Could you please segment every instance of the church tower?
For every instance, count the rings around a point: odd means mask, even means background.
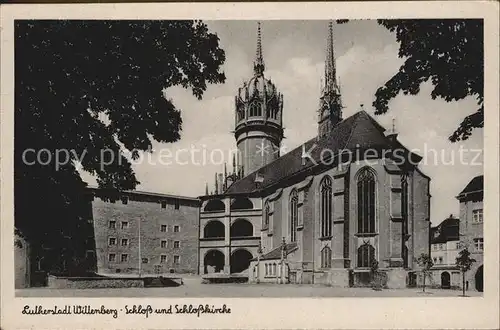
[[[235,128],[234,132],[239,155],[238,163],[243,176],[249,174],[280,157],[280,145],[283,138],[282,116],[283,104],[283,96],[277,89],[270,79],[266,79],[264,75],[265,67],[262,49],[261,30],[260,23],[258,23],[257,44],[256,57],[253,66],[254,75],[238,89],[238,93],[235,99]]]
[[[336,124],[342,120],[342,108],[340,90],[336,77],[336,69],[333,42],[333,27],[330,21],[327,42],[325,66],[325,70],[324,85],[320,99],[320,104],[318,113],[318,136],[321,137],[329,134],[329,133]]]

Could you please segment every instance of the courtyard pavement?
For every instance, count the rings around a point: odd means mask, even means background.
[[[16,297],[169,297],[173,298],[209,297],[240,298],[252,298],[265,297],[273,298],[300,297],[309,298],[332,297],[420,297],[424,298],[441,297],[460,297],[463,293],[458,290],[427,289],[424,294],[421,288],[387,289],[376,291],[369,288],[335,288],[322,285],[304,285],[252,284],[201,284],[201,279],[197,278],[184,279],[184,285],[176,287],[144,288],[85,289],[67,289],[33,288],[16,290]],[[469,290],[465,295],[473,297],[481,297],[482,293]]]

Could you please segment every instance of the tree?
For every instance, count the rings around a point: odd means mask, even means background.
[[[164,143],[179,141],[182,123],[180,110],[165,95],[165,88],[179,85],[192,90],[195,97],[201,98],[209,83],[223,83],[226,78],[220,67],[225,60],[225,53],[219,46],[219,40],[202,21],[151,21],[43,20],[39,21],[19,20],[15,22],[15,129],[14,164],[15,188],[15,226],[34,246],[49,246],[58,254],[68,240],[60,239],[82,231],[88,211],[83,203],[86,185],[82,180],[76,168],[77,163],[86,171],[96,176],[99,185],[106,193],[105,198],[115,199],[118,191],[134,189],[138,183],[129,158],[137,159],[141,152],[151,150],[153,140]],[[82,244],[69,239],[72,251]]]
[[[472,258],[470,252],[469,252],[467,247],[466,247],[460,251],[459,255],[456,259],[456,264],[460,269],[462,273],[462,286],[463,296],[465,297],[466,284],[465,277],[466,272],[470,270],[472,265],[476,260]]]
[[[449,138],[452,142],[468,139],[474,129],[483,127],[484,121],[484,82],[483,21],[478,19],[421,19],[419,20],[378,20],[379,23],[390,31],[396,33],[397,40],[400,44],[399,57],[405,58],[404,64],[400,67],[399,71],[377,90],[375,100],[373,104],[376,110],[375,114],[382,114],[388,112],[388,102],[400,93],[415,95],[419,93],[421,84],[430,80],[434,86],[431,96],[435,100],[438,96],[449,102],[463,99],[472,95],[477,101],[477,109],[473,110],[471,114],[464,118],[459,127],[453,132]]]
[[[417,258],[417,262],[420,267],[421,267],[421,271],[423,276],[423,292],[425,292],[426,284],[426,278],[431,275],[431,269],[434,265],[432,258],[427,254],[423,253]]]

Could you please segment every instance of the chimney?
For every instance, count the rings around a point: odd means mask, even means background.
[[[395,124],[395,120],[393,117],[392,122],[392,126],[390,131],[386,133],[386,136],[389,140],[393,142],[397,139],[398,133],[397,134]]]

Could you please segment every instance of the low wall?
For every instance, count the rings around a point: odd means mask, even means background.
[[[144,280],[135,278],[119,278],[97,277],[57,277],[49,274],[48,279],[48,287],[58,289],[79,289],[102,288],[119,288],[140,287],[144,287]]]

